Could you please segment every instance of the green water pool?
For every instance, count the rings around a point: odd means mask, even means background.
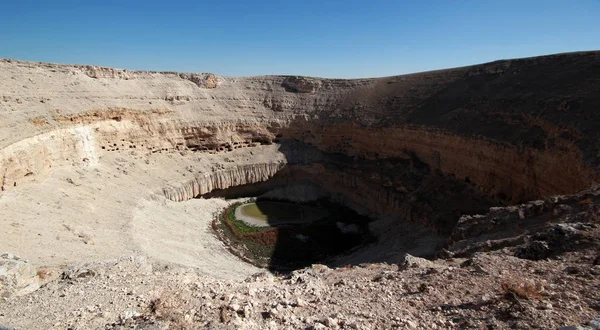
[[[284,202],[261,201],[257,202],[242,204],[236,208],[235,213],[236,218],[243,221],[249,225],[261,227],[311,223],[320,219],[324,218],[329,215],[328,210],[299,204]]]

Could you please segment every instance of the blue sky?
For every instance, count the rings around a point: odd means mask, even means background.
[[[223,0],[215,1],[190,0],[156,1],[118,0],[52,0],[3,0],[0,10],[0,57],[36,61],[98,65],[132,69],[201,72],[213,72],[221,75],[238,76],[270,74],[292,74],[342,78],[384,76],[467,65],[507,58],[523,57],[563,52],[600,49],[600,0],[547,0],[449,1],[354,0],[334,1],[323,0],[279,1]]]

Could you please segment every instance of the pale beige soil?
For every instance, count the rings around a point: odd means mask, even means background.
[[[5,192],[0,200],[0,207],[3,211],[2,224],[6,236],[13,239],[2,241],[2,251],[21,251],[20,256],[40,266],[70,265],[90,260],[101,260],[143,253],[160,261],[201,268],[208,274],[222,278],[241,278],[256,270],[229,254],[211,232],[210,224],[215,213],[228,204],[222,199],[196,199],[178,203],[167,200],[161,194],[161,188],[171,182],[184,181],[186,175],[192,176],[188,170],[163,171],[163,168],[184,168],[188,165],[198,170],[212,163],[210,159],[199,163],[196,159],[174,154],[168,157],[137,156],[137,162],[122,162],[123,157],[107,157],[102,159],[103,164],[93,167],[81,167],[75,171],[57,170],[39,184],[26,186]],[[241,152],[234,152],[227,156],[234,159]],[[150,159],[150,164],[145,164],[144,159]],[[275,152],[275,148],[264,147]]]

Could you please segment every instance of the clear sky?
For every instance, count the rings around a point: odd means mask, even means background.
[[[169,1],[139,0],[2,0],[0,6],[0,57],[34,61],[101,65],[122,68],[169,71],[212,72],[222,75],[237,76],[272,74],[292,74],[343,78],[384,76],[467,65],[507,58],[523,57],[563,52],[600,49],[600,0],[467,0],[413,1],[391,0],[296,0],[264,1],[242,0],[175,0]]]

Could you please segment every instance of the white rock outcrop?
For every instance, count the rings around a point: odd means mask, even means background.
[[[193,179],[175,187],[166,187],[163,191],[166,198],[177,202],[191,199],[203,194],[210,192],[216,189],[225,189],[231,187],[265,181],[272,177],[286,165],[285,163],[264,163],[262,164],[253,164],[238,166],[204,173],[197,176]]]
[[[20,258],[10,253],[0,254],[0,297],[22,296],[30,293],[36,290],[40,287],[40,279],[37,273],[37,269],[27,261]]]

